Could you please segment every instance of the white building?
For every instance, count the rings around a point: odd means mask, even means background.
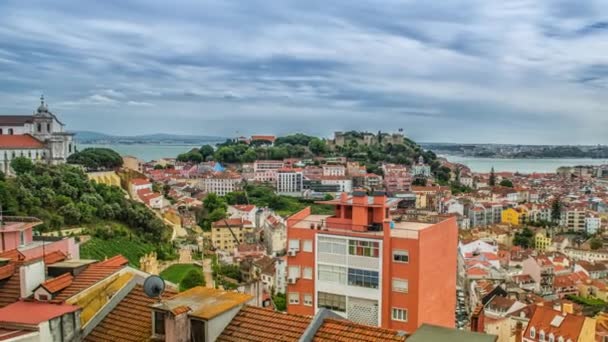
[[[469,176],[461,176],[460,179],[460,183],[465,186],[472,188],[474,187],[474,181],[473,177]]]
[[[22,115],[0,116],[0,170],[5,173],[10,173],[10,163],[14,158],[21,157],[25,157],[33,161],[43,162],[53,165],[65,163],[67,159],[75,150],[73,139],[74,134],[66,132],[63,123],[59,121],[55,115],[49,111],[43,97],[41,97],[41,104],[36,111],[31,115]]]
[[[323,165],[322,169],[323,171],[323,176],[345,176],[346,174],[346,168],[342,165]]]
[[[264,219],[262,224],[264,240],[264,244],[266,249],[267,254],[273,256],[279,255],[283,255],[286,250],[287,238],[287,234],[285,222],[281,217],[271,214]]]
[[[588,234],[596,234],[599,230],[601,226],[601,217],[590,216],[585,218],[585,229]]]
[[[417,164],[413,165],[412,168],[412,175],[416,177],[421,177],[419,176],[426,177],[430,177],[431,175],[431,170],[430,166],[425,164],[422,156],[420,156]]]
[[[275,270],[276,274],[274,279],[275,281],[275,290],[277,293],[281,293],[285,294],[287,286],[286,287],[287,275],[287,266],[286,257],[282,257],[280,258],[276,258],[275,266]]]
[[[302,169],[281,169],[277,171],[277,181],[276,185],[277,193],[282,194],[294,194],[298,195],[302,193],[303,189],[303,173]]]
[[[240,174],[227,171],[225,172],[218,172],[207,176],[199,180],[199,188],[207,193],[214,193],[220,196],[224,196],[228,193],[233,192],[240,190],[240,187],[243,179]]]
[[[253,223],[257,227],[256,221],[257,223],[256,217],[257,207],[254,205],[229,205],[227,209],[228,214],[229,218],[238,219],[242,219]]]
[[[353,184],[352,179],[345,176],[324,176],[320,179],[322,185],[337,185],[339,188],[337,192],[340,193],[345,192],[350,194],[353,190]]]

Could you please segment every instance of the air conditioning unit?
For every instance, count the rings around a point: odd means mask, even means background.
[[[288,255],[294,257],[292,256],[296,256],[297,250],[293,249],[292,249],[288,251]]]
[[[291,284],[295,284],[297,280],[298,279],[294,277],[290,277],[289,279],[288,277],[288,283]]]

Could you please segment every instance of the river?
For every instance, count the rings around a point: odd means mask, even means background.
[[[511,159],[468,157],[449,155],[440,155],[440,157],[445,157],[451,162],[460,163],[465,165],[475,172],[489,172],[492,167],[497,171],[519,172],[523,173],[542,172],[555,172],[558,167],[563,166],[590,165],[595,165],[608,164],[608,159],[565,158],[529,159]],[[184,144],[78,144],[78,148],[81,150],[88,147],[104,147],[113,149],[122,155],[130,155],[135,156],[145,161],[156,160],[165,157],[176,157],[178,154],[186,152],[194,148],[200,147],[200,145]],[[213,145],[220,142],[204,142]]]
[[[449,155],[439,155],[451,162],[463,164],[469,167],[474,172],[489,172],[493,166],[496,171],[528,173],[538,172],[542,173],[551,172],[555,172],[561,166],[596,165],[608,164],[608,159],[572,158],[555,158],[533,159],[511,159],[491,158],[469,157]]]

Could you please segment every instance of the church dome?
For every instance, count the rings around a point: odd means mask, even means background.
[[[44,97],[42,94],[40,99],[41,101],[41,103],[37,110],[38,113],[48,113],[48,107],[45,103],[44,101]]]

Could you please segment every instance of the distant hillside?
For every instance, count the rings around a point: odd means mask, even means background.
[[[108,143],[118,143],[135,144],[139,143],[148,144],[162,143],[171,144],[179,144],[183,143],[188,144],[199,144],[213,142],[225,141],[226,137],[215,136],[166,134],[162,133],[131,136],[117,136],[91,131],[76,131],[75,140],[79,143],[85,144]]]

